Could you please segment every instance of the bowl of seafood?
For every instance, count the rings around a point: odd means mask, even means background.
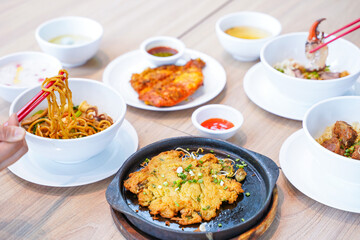
[[[128,158],[119,170],[107,189],[106,198],[113,210],[125,215],[128,220],[137,228],[158,239],[230,239],[248,230],[262,218],[267,211],[272,199],[272,195],[279,173],[277,165],[270,159],[264,156],[224,141],[216,139],[187,136],[164,139],[144,147]]]
[[[328,172],[330,177],[335,177],[344,181],[353,183],[360,184],[360,115],[359,111],[354,110],[354,106],[360,105],[360,96],[342,96],[324,100],[317,103],[310,108],[305,115],[303,122],[303,128],[310,147],[318,163],[324,171]]]
[[[215,28],[217,36],[223,48],[237,60],[242,61],[254,61],[258,59],[260,54],[260,50],[266,42],[280,34],[282,27],[279,21],[270,15],[258,12],[245,11],[228,14],[217,20]]]
[[[74,78],[67,79],[67,74],[63,75],[59,75],[48,79],[45,81],[58,81],[53,85],[60,91],[54,91],[43,101],[26,117],[19,124],[26,129],[26,139],[29,149],[29,157],[35,159],[40,158],[68,164],[84,161],[104,150],[116,135],[124,119],[126,109],[126,105],[121,95],[111,88],[100,82],[88,79]],[[19,95],[10,106],[10,114],[18,112],[31,99],[42,89],[40,85],[30,89]]]
[[[211,105],[206,105],[195,110],[192,115],[192,122],[199,132],[201,136],[222,139],[224,140],[232,137],[237,131],[241,126],[244,120],[243,116],[238,110],[232,107],[226,105],[218,104],[209,104]]]
[[[68,16],[66,17],[62,17],[50,20],[37,27],[35,35],[37,41],[42,51],[51,55],[60,60],[64,67],[76,67],[84,64],[95,55],[99,48],[103,33],[103,29],[101,25],[93,19],[75,16]]]
[[[11,102],[22,92],[28,89],[37,85],[41,84],[47,76],[57,74],[59,70],[62,66],[59,60],[52,56],[45,53],[39,52],[19,52],[4,56],[0,58],[0,95],[5,101]]]
[[[291,33],[280,36],[268,42],[262,49],[260,55],[266,73],[272,84],[278,88],[281,93],[290,98],[308,104],[312,104],[324,99],[343,95],[353,86],[360,74],[360,49],[350,42],[344,39],[339,39],[311,54],[310,51],[323,42],[323,34],[317,30],[318,24],[322,21],[317,21],[311,28],[309,32]]]

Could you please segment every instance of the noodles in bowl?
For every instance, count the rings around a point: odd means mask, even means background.
[[[46,78],[41,87],[43,91],[51,93],[47,98],[48,108],[44,110],[40,110],[30,117],[22,121],[21,125],[29,132],[38,136],[57,139],[64,139],[77,138],[91,135],[104,130],[113,124],[113,120],[106,113],[98,114],[98,110],[96,106],[91,106],[85,100],[78,106],[74,106],[72,100],[72,93],[68,85],[68,74],[66,70],[60,70],[57,76],[50,78]],[[51,82],[55,82],[52,86],[48,88],[43,87]],[[57,98],[56,93],[58,93],[60,101],[60,104],[57,103]]]
[[[105,129],[94,134],[82,137],[64,139],[66,138],[59,139],[38,136],[30,132],[26,132],[26,138],[29,148],[29,157],[35,159],[39,158],[52,160],[63,163],[74,163],[86,160],[103,151],[110,143],[117,134],[120,127],[124,119],[126,110],[126,105],[121,95],[113,89],[100,82],[94,80],[77,78],[68,78],[68,87],[71,89],[72,101],[74,105],[80,104],[85,100],[90,103],[96,105],[100,112],[111,116],[113,123]],[[24,92],[16,98],[10,107],[10,114],[18,112],[27,102],[41,90],[41,86],[37,86]],[[48,102],[44,100],[39,106],[35,108],[29,116],[33,115],[40,110],[45,110],[48,106]],[[60,98],[56,93],[59,106],[63,105]],[[42,133],[46,133],[45,129],[41,129]],[[75,117],[78,111],[74,109]],[[100,113],[97,117],[103,118]],[[70,132],[75,131],[70,129]]]

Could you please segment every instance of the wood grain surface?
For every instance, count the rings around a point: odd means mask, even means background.
[[[71,77],[82,77],[101,81],[104,69],[115,58],[129,51],[137,49],[142,41],[151,36],[166,35],[180,38],[188,48],[200,51],[218,60],[226,70],[227,84],[224,90],[207,104],[216,103],[229,105],[241,111],[245,120],[240,130],[228,141],[272,158],[279,166],[279,151],[282,144],[291,134],[301,128],[301,122],[282,118],[267,112],[258,107],[247,98],[243,88],[243,79],[246,72],[257,62],[240,62],[233,59],[221,46],[215,34],[215,22],[223,15],[238,11],[257,11],[269,14],[277,18],[281,23],[283,28],[282,33],[306,31],[314,20],[323,17],[328,19],[320,25],[325,32],[331,32],[359,17],[360,4],[359,0],[273,0],[269,1],[263,0],[219,0],[215,1],[175,0],[134,1],[118,0],[80,0],[76,1],[68,0],[30,0],[0,0],[0,56],[21,51],[41,51],[35,40],[35,28],[46,20],[62,16],[83,16],[93,18],[104,26],[104,34],[99,51],[95,57],[82,66],[69,69]],[[42,186],[30,183],[17,177],[8,170],[3,170],[0,174],[0,239],[124,239],[113,221],[105,196],[105,192],[111,177],[96,183],[78,187],[66,188],[57,188]],[[259,239],[360,239],[360,215],[335,209],[316,202],[299,191],[281,173],[277,183],[279,200],[278,210],[274,222]],[[155,141],[170,137],[198,134],[191,122],[191,115],[195,108],[173,112],[154,112],[128,107],[126,117],[136,129],[139,137],[139,147],[143,147]],[[0,124],[7,120],[10,104],[0,97]],[[360,29],[344,37],[360,47]]]

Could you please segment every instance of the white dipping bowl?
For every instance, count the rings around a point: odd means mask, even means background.
[[[182,57],[185,52],[185,46],[183,42],[177,38],[165,36],[158,36],[147,39],[141,43],[140,48],[140,50],[144,57],[155,67],[163,65],[175,64]],[[152,55],[147,51],[149,50],[156,47],[168,47],[177,50],[177,53],[171,56],[165,57],[161,57]]]
[[[344,39],[338,39],[328,45],[329,53],[326,64],[330,66],[330,70],[340,72],[346,70],[351,74],[342,78],[327,80],[313,80],[296,78],[277,71],[273,66],[277,63],[291,58],[300,63],[305,65],[308,61],[305,55],[305,44],[308,34],[306,31],[300,33],[293,33],[280,36],[268,42],[263,48],[261,52],[261,59],[268,78],[275,87],[285,96],[294,100],[310,105],[324,99],[343,95],[353,86],[360,74],[360,52],[359,48],[350,42]]]
[[[226,105],[218,104],[213,104],[209,105],[206,105],[195,110],[192,115],[192,121],[193,125],[197,128],[201,136],[213,138],[221,139],[225,140],[232,137],[237,131],[241,126],[244,120],[242,115],[239,111],[232,107]],[[234,127],[224,130],[212,130],[201,126],[201,123],[212,118],[220,118],[229,121],[234,124]]]
[[[282,28],[280,22],[272,16],[263,13],[257,12],[246,11],[242,12],[238,12],[226,15],[219,19],[216,23],[215,27],[217,36],[221,44],[225,50],[233,56],[236,60],[243,61],[254,61],[258,59],[260,54],[260,51],[264,44],[271,39],[280,34]],[[270,37],[259,39],[243,39],[232,36],[224,32],[228,29],[237,26],[246,26],[259,28],[269,32],[271,35]]]
[[[11,54],[0,58],[0,97],[9,102],[11,102],[21,93],[27,89],[39,85],[41,82],[34,79],[44,79],[52,76],[57,75],[59,70],[63,68],[59,60],[52,56],[41,52],[19,52],[17,53]],[[14,82],[15,77],[17,73],[17,65],[21,65],[23,68],[18,72],[19,76],[20,82],[16,84]]]
[[[90,105],[94,105],[98,107],[99,113],[106,113],[114,120],[114,124],[103,131],[87,137],[75,139],[51,139],[37,136],[27,132],[26,139],[29,149],[29,157],[35,160],[38,158],[47,159],[62,163],[67,163],[69,164],[84,161],[101,152],[108,146],[116,135],[124,119],[126,108],[125,102],[120,94],[110,87],[100,82],[93,80],[77,78],[69,78],[69,87],[72,92],[73,101],[74,105],[79,105],[82,101],[86,100]],[[41,90],[40,85],[24,92],[16,98],[10,107],[10,114],[18,112],[27,102]],[[46,99],[38,106],[29,115],[39,110],[47,108],[48,104]]]
[[[357,122],[360,123],[360,111],[356,111],[356,106],[360,106],[360,96],[344,96],[327,99],[317,103],[310,108],[305,115],[303,122],[303,128],[306,135],[309,148],[315,156],[317,162],[321,168],[330,175],[340,180],[357,184],[360,184],[360,160],[351,159],[334,153],[320,145],[315,139],[319,138],[325,131],[326,127],[333,125],[337,121],[344,121],[350,124]],[[304,166],[304,171],[306,171],[306,166]]]
[[[69,17],[63,17],[50,20],[40,25],[36,30],[35,36],[40,48],[45,52],[59,59],[64,67],[76,67],[84,64],[95,55],[98,50],[103,33],[103,28],[99,23],[91,19],[83,17],[67,16]],[[64,45],[49,42],[50,40],[63,35],[74,35],[89,38],[89,41],[80,44]]]

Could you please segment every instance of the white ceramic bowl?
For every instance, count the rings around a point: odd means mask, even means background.
[[[47,77],[57,75],[62,66],[59,60],[52,56],[41,52],[20,52],[12,54],[0,58],[0,97],[9,102],[11,102],[22,92],[29,88],[40,84],[41,82],[35,79],[44,79]],[[15,77],[18,73],[19,82],[15,84],[14,82]],[[18,64],[22,66],[21,69],[17,68]]]
[[[158,66],[165,65],[174,64],[182,57],[185,52],[185,46],[183,42],[177,38],[165,36],[158,36],[147,39],[141,43],[140,48],[141,53],[142,53],[147,60],[154,66]],[[161,57],[152,55],[148,53],[148,49],[149,50],[156,47],[162,47],[168,47],[177,50],[177,53],[171,56],[165,57]]]
[[[233,136],[241,126],[244,120],[242,115],[239,111],[232,107],[226,105],[218,104],[213,104],[209,105],[206,105],[195,110],[192,115],[192,121],[193,125],[197,128],[201,136],[213,138],[223,139],[224,140],[229,138]],[[224,130],[212,130],[201,126],[201,123],[212,118],[218,118],[227,120],[234,124],[234,127]]]
[[[98,107],[99,113],[107,113],[114,120],[114,124],[103,131],[87,137],[76,139],[52,139],[40,137],[27,132],[26,139],[29,149],[29,156],[35,160],[39,158],[52,160],[63,163],[74,163],[86,160],[104,150],[111,142],[117,133],[124,119],[126,108],[125,102],[120,94],[110,87],[100,82],[93,80],[77,78],[69,78],[69,87],[72,92],[73,101],[74,105],[79,105],[84,99],[90,104]],[[10,107],[10,114],[16,112],[22,108],[33,96],[41,90],[40,85],[24,92],[16,98]],[[48,105],[45,99],[39,106],[35,108],[33,112],[47,108]]]
[[[84,64],[95,55],[98,50],[103,33],[103,28],[99,23],[91,19],[83,17],[67,16],[69,17],[63,17],[50,20],[40,25],[36,30],[35,36],[40,48],[45,52],[59,59],[65,67],[76,67]],[[65,35],[70,35],[74,38],[74,36],[79,36],[87,38],[89,40],[82,43],[67,45],[52,43],[49,41],[57,37]],[[66,40],[62,39],[66,42]]]
[[[360,111],[356,111],[356,106],[360,106],[360,96],[341,96],[343,97],[338,97],[327,99],[317,103],[310,108],[305,115],[303,122],[303,128],[309,144],[309,147],[313,153],[320,167],[331,176],[340,180],[358,184],[360,184],[360,160],[356,160],[339,155],[328,150],[319,144],[315,139],[319,138],[324,132],[327,127],[332,125],[337,121],[344,121],[350,124],[357,122],[360,123]],[[304,171],[306,171],[306,166],[304,166]]]
[[[262,48],[265,43],[274,37],[279,35],[282,28],[280,22],[272,16],[263,13],[257,12],[243,11],[245,12],[238,12],[226,15],[219,19],[216,23],[216,33],[219,40],[224,49],[233,56],[236,60],[245,61],[253,61],[259,58],[261,48]],[[232,36],[224,32],[228,29],[237,26],[246,26],[259,28],[267,31],[272,35],[266,38],[260,39],[243,39]]]
[[[360,73],[360,52],[359,48],[347,40],[339,39],[328,45],[329,49],[329,53],[326,64],[330,66],[330,71],[342,71],[346,70],[351,74],[345,77],[331,80],[313,80],[296,78],[280,72],[273,68],[275,64],[284,60],[291,58],[300,63],[305,65],[307,61],[305,54],[305,44],[308,33],[303,32],[301,33],[293,33],[280,36],[268,42],[263,48],[261,52],[261,61],[268,77],[275,87],[276,86],[282,94],[294,100],[308,104],[312,104],[324,99],[345,94],[353,85],[356,81]]]

